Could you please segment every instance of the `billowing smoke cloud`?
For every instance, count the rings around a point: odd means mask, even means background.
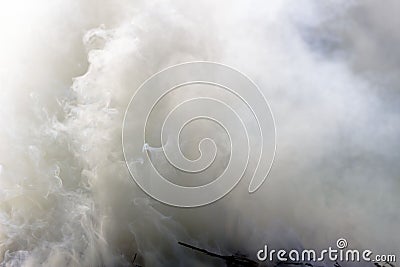
[[[277,2],[201,1],[188,3],[184,1],[88,1],[80,3],[59,0],[51,2],[20,3],[1,3],[0,96],[1,123],[0,136],[0,266],[130,266],[136,253],[138,262],[146,266],[199,266],[219,264],[177,245],[180,240],[222,253],[231,254],[238,250],[251,256],[266,243],[274,247],[307,247],[324,248],[333,245],[340,236],[346,238],[352,247],[373,250],[377,253],[398,253],[400,242],[397,232],[399,221],[399,163],[400,158],[399,125],[399,22],[395,14],[398,3],[391,1],[380,3],[373,1],[327,1]],[[194,209],[182,209],[165,206],[150,199],[132,182],[122,154],[121,129],[124,112],[131,96],[141,83],[152,74],[170,65],[193,60],[217,61],[236,67],[251,77],[263,91],[270,103],[277,123],[277,157],[266,183],[253,195],[246,194],[249,179],[245,179],[226,197],[212,205]]]

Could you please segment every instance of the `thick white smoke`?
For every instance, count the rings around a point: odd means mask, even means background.
[[[96,1],[74,2],[58,0],[51,2],[1,2],[0,7],[0,124],[0,266],[130,266],[137,252],[137,262],[147,266],[201,266],[221,263],[179,247],[176,241],[186,241],[217,252],[231,254],[239,250],[254,258],[256,251],[266,243],[276,247],[307,247],[324,248],[330,246],[340,237],[346,238],[353,247],[370,249],[378,253],[399,253],[400,239],[397,233],[399,222],[399,188],[400,130],[398,69],[399,22],[392,13],[398,6],[397,2],[350,1],[295,1],[197,1]],[[194,209],[181,209],[165,206],[150,199],[132,182],[122,154],[121,131],[123,115],[131,96],[144,80],[154,73],[170,65],[192,60],[211,60],[234,66],[255,80],[271,104],[277,124],[277,158],[266,183],[253,195],[246,194],[249,180],[245,180],[226,197],[212,205]]]

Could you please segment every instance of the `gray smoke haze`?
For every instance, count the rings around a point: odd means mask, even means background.
[[[0,9],[0,212],[0,266],[130,266],[134,255],[138,252],[138,262],[146,266],[206,266],[219,264],[177,245],[177,241],[184,241],[218,252],[230,254],[238,250],[252,257],[266,243],[273,248],[288,247],[324,248],[334,245],[339,237],[347,238],[351,247],[372,250],[377,253],[395,253],[399,259],[400,161],[400,21],[396,13],[400,7],[398,1],[256,1],[252,2],[236,1],[95,1],[75,2],[57,0],[50,2],[1,2]],[[149,198],[133,183],[123,158],[121,142],[121,128],[124,113],[130,98],[143,81],[156,72],[170,65],[194,60],[209,60],[231,65],[247,74],[258,84],[270,103],[277,125],[277,153],[273,168],[264,185],[255,194],[247,195],[248,176],[223,199],[211,205],[194,209],[182,209],[165,206]]]

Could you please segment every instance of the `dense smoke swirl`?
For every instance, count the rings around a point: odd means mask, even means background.
[[[210,62],[191,62],[173,66],[154,75],[144,82],[133,96],[126,111],[124,119],[122,140],[125,159],[131,175],[140,188],[153,198],[170,205],[182,207],[193,207],[205,205],[217,200],[229,193],[239,182],[243,176],[248,174],[252,176],[248,190],[251,194],[260,187],[269,173],[275,154],[275,125],[272,113],[266,99],[259,89],[249,78],[238,71],[224,65]],[[149,133],[149,118],[163,99],[168,95],[180,90],[186,90],[191,86],[201,86],[215,89],[210,92],[205,89],[186,99],[177,104],[173,104],[166,116],[157,122],[161,127],[160,138],[162,151],[168,164],[182,172],[195,174],[206,170],[215,163],[218,149],[216,143],[210,138],[202,138],[198,144],[199,157],[194,160],[188,159],[182,152],[180,145],[180,138],[182,130],[189,124],[197,120],[207,120],[217,124],[223,129],[228,137],[230,145],[229,160],[222,173],[209,183],[196,186],[184,186],[176,184],[165,178],[157,169],[152,160],[146,147],[149,142],[145,139]],[[249,116],[242,115],[244,108],[248,111]],[[242,106],[233,103],[233,98],[240,102]]]

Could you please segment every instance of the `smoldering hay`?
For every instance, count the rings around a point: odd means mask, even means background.
[[[257,250],[267,243],[271,247],[290,247],[327,248],[343,236],[353,248],[370,249],[377,253],[398,253],[400,245],[398,232],[399,218],[400,129],[398,68],[399,23],[392,11],[399,7],[396,1],[381,3],[370,1],[281,1],[277,2],[201,1],[188,3],[184,1],[99,1],[74,2],[58,0],[27,3],[20,1],[1,3],[0,96],[0,254],[1,266],[130,266],[136,253],[138,263],[148,266],[199,266],[220,264],[178,246],[176,241],[185,241],[217,252],[229,254],[240,251],[254,258]],[[238,68],[254,80],[270,102],[277,124],[277,154],[273,168],[265,184],[255,194],[247,195],[248,180],[244,179],[229,195],[214,204],[194,209],[182,209],[165,206],[151,199],[139,189],[131,179],[122,155],[121,130],[123,115],[131,96],[144,80],[154,73],[170,65],[193,60],[217,61]]]

